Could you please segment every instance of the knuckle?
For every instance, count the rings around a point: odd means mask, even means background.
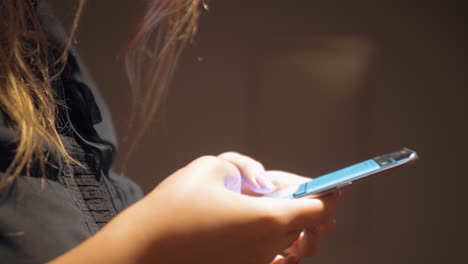
[[[264,169],[264,167],[262,163],[254,159],[250,158],[249,158],[251,161],[253,166],[263,169]]]
[[[210,155],[206,155],[200,157],[195,160],[195,163],[201,165],[201,166],[216,167],[220,166],[222,163],[222,162],[218,157]]]
[[[233,151],[229,151],[223,153],[217,156],[220,158],[226,159],[232,162],[238,163],[237,165],[249,166],[254,167],[261,169],[265,169],[262,163],[256,160],[249,156]]]
[[[203,167],[205,171],[206,170],[213,172],[220,172],[224,173],[230,171],[232,165],[227,161],[223,159],[216,156],[207,155],[201,157],[197,159],[198,166]]]
[[[243,156],[239,153],[234,151],[226,151],[228,152],[224,152],[221,154],[217,156],[223,158],[237,158],[241,156]]]

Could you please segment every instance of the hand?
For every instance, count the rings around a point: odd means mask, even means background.
[[[239,169],[243,176],[245,184],[243,185],[242,192],[245,194],[259,196],[255,193],[265,193],[265,190],[273,191],[277,191],[282,189],[286,189],[291,186],[297,186],[312,179],[303,177],[291,173],[280,171],[266,171],[261,163],[250,158],[233,152],[220,154],[220,157],[233,163]],[[324,235],[332,230],[336,222],[334,217],[333,210],[330,210],[324,222],[318,226],[308,227],[303,230],[298,238],[285,252],[289,254],[288,258],[278,255],[275,259],[272,264],[293,263],[298,263],[301,258],[307,256],[311,256],[318,250],[321,240]],[[338,190],[328,195],[333,197],[334,203],[331,207],[335,207],[342,193]],[[267,188],[260,189],[255,183],[260,178],[261,186],[267,186]]]
[[[323,225],[332,213],[337,198],[333,196],[317,199],[292,199],[288,200],[253,197],[241,194],[232,190],[240,190],[244,181],[249,181],[247,176],[243,176],[239,165],[222,158],[206,156],[195,160],[169,177],[144,198],[120,214],[89,240],[54,261],[54,263],[176,263],[214,263],[235,264],[240,263],[265,264],[270,263],[278,253],[294,244],[303,229]]]

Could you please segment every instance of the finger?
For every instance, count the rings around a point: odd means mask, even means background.
[[[203,182],[208,183],[212,186],[215,184],[221,185],[231,190],[236,192],[240,192],[241,180],[241,174],[237,167],[231,163],[223,159],[213,156],[205,156],[198,158],[187,165],[181,170],[189,170],[191,173],[179,173],[179,175],[184,175],[185,179],[184,179],[189,185],[192,180],[195,183]],[[190,177],[196,175],[196,178]],[[200,179],[201,176],[204,179]]]
[[[316,253],[320,245],[320,242],[323,235],[315,230],[305,229],[293,245],[284,251],[286,253],[296,255],[300,257],[304,257],[311,256]]]
[[[316,253],[320,246],[320,243],[323,236],[323,233],[318,232],[313,230],[306,229],[304,233],[303,237],[300,242],[299,242],[297,255],[304,257],[309,256],[311,256]]]
[[[283,252],[287,254],[296,254],[298,253],[298,249],[300,241],[303,239],[304,234],[303,233],[305,232],[301,232],[299,236],[294,242],[292,245],[291,245],[286,249]]]
[[[230,162],[237,167],[240,172],[241,172],[242,178],[249,188],[258,193],[267,193],[271,192],[276,189],[275,185],[271,181],[265,174],[265,169],[261,163],[249,157],[233,152],[227,152],[218,156],[218,157]]]
[[[299,232],[306,227],[314,227],[326,223],[327,219],[332,213],[338,199],[338,194],[335,192],[331,194],[320,198],[283,199],[277,199],[266,197],[261,198],[258,202],[262,202],[264,207],[268,208],[272,211],[279,222],[286,226],[289,232]]]
[[[305,227],[310,230],[314,230],[320,233],[326,233],[330,232],[334,229],[336,221],[335,218],[335,210],[336,206],[339,201],[341,195],[339,191],[336,191],[316,199],[323,201],[324,207],[322,218],[322,221],[319,223],[310,223]],[[311,199],[310,197],[306,199]]]
[[[306,224],[302,227],[307,227],[293,244],[289,248],[285,250],[286,253],[293,254],[302,257],[309,256],[315,253],[319,249],[321,237],[326,233],[329,232],[333,229],[335,221],[334,210],[340,196],[339,190],[316,199],[322,202],[324,207],[316,209],[315,213],[313,210],[308,212],[311,214],[316,213],[315,217],[311,215],[311,218],[303,217],[306,222],[296,219],[291,221],[297,221],[296,223],[300,225],[301,223]],[[312,198],[304,198],[304,200],[315,200]],[[301,200],[300,198],[295,200]],[[304,212],[307,213],[307,209]],[[299,212],[299,214],[303,212]]]
[[[275,192],[268,194],[268,197],[275,198],[279,198],[289,196],[296,192],[299,186],[300,185],[311,180],[310,178],[303,177],[292,173],[281,171],[266,171],[266,176],[271,179],[276,188]]]
[[[276,257],[271,264],[295,264],[299,263],[300,258],[299,257],[294,255],[290,255],[286,257],[280,256],[282,255],[277,255]]]
[[[315,199],[317,199],[321,200],[324,204],[326,208],[329,212],[332,212],[336,207],[340,199],[341,195],[341,191],[337,189],[334,190],[330,192],[325,195],[319,197],[315,197]],[[302,199],[307,199],[307,198],[311,199],[309,197],[305,197]]]
[[[310,229],[314,229],[321,234],[332,232],[336,225],[336,220],[335,215],[332,211],[332,213],[328,213],[326,217],[324,222],[320,225],[315,227]]]
[[[278,188],[282,188],[287,187],[294,185],[299,185],[303,183],[307,182],[311,180],[311,178],[304,177],[299,175],[283,171],[273,170],[268,170],[270,171],[266,171],[266,175]]]
[[[326,207],[323,201],[319,199],[284,199],[262,198],[262,201],[265,207],[270,208],[274,213],[278,221],[284,225],[288,230],[288,232],[296,232],[300,233],[305,226],[316,226],[322,224],[324,221]]]
[[[294,193],[299,185],[312,180],[309,178],[303,177],[296,174],[283,171],[273,170],[265,171],[265,175],[273,184],[277,188],[274,191],[274,195],[270,196],[270,193],[268,197],[276,198],[277,197],[282,197],[290,195]],[[242,187],[242,193],[252,196],[263,196],[255,192],[248,186]]]
[[[271,264],[284,264],[284,262],[286,259],[286,258],[280,255],[277,255],[273,261],[272,260]]]
[[[285,260],[284,259],[282,263],[281,261],[281,264],[298,264],[300,260],[301,259],[297,256],[293,255],[288,255]]]

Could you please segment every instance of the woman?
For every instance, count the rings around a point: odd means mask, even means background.
[[[307,179],[288,173],[266,171],[260,163],[246,156],[230,152],[215,156],[200,157],[171,175],[151,192],[143,198],[140,190],[133,182],[110,171],[116,144],[109,115],[79,59],[70,46],[84,2],[80,1],[70,38],[66,37],[44,1],[18,0],[4,0],[0,6],[0,170],[1,174],[0,197],[0,258],[4,263],[155,263],[298,263],[301,257],[311,255],[315,251],[322,236],[331,229],[334,223],[334,209],[340,193],[335,193],[319,199],[276,200],[257,196],[283,188],[289,184],[301,183]],[[135,101],[140,102],[135,119],[154,115],[158,103],[171,78],[177,59],[185,45],[195,32],[200,0],[155,0],[148,3],[148,10],[130,43],[126,64],[131,85],[134,89]],[[141,127],[136,136],[141,136],[147,123],[139,122]],[[143,91],[142,86],[158,88]],[[277,254],[282,252],[289,254],[286,258]]]

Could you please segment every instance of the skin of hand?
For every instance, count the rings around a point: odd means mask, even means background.
[[[238,167],[243,177],[242,193],[253,196],[258,196],[293,186],[296,186],[311,180],[310,178],[298,176],[298,175],[282,171],[266,171],[261,163],[249,157],[233,152],[227,152],[218,156],[229,161]],[[331,231],[336,223],[333,210],[330,210],[326,221],[322,224],[318,226],[305,228],[293,245],[284,251],[284,252],[290,255],[286,258],[278,254],[272,263],[273,264],[299,263],[300,259],[307,256],[312,256],[318,250],[322,237],[327,233]],[[341,196],[341,191],[337,190],[327,195],[334,196],[336,203]],[[258,182],[261,184],[254,184]]]
[[[321,226],[329,226],[333,219],[333,211],[340,195],[335,194],[317,199],[276,199],[252,196],[240,193],[246,186],[260,192],[274,191],[282,183],[266,172],[263,176],[271,181],[273,188],[267,183],[257,181],[258,175],[254,177],[247,172],[255,162],[249,158],[239,155],[238,161],[231,160],[228,155],[202,157],[195,160],[166,179],[150,193],[138,202],[121,213],[100,231],[82,244],[51,262],[56,263],[187,263],[261,264],[274,263],[297,263],[301,256],[308,255],[315,248],[315,239],[309,239],[303,230],[315,230]],[[285,250],[292,256],[287,259],[276,255]]]

